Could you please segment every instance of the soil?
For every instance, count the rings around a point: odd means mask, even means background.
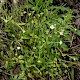
[[[72,39],[71,50],[71,54],[74,54],[74,52],[77,52],[79,57],[79,62],[80,60],[80,36],[77,36],[73,34]],[[75,16],[74,21],[74,25],[73,26],[79,30],[80,30],[80,2],[76,4],[73,8],[74,14]],[[74,80],[80,80],[80,66],[76,66],[75,64],[74,73]]]

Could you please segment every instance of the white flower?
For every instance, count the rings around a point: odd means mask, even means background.
[[[24,11],[23,14],[24,12],[24,14],[28,12]]]
[[[36,47],[33,47],[33,49],[36,49]]]
[[[77,29],[74,30],[77,31]]]
[[[39,60],[36,62],[40,63],[42,61]]]
[[[61,46],[62,42],[62,41],[60,41],[59,43]]]
[[[54,29],[54,26],[52,25],[51,24],[50,29]]]
[[[20,50],[20,47],[17,47],[17,50]]]
[[[60,32],[60,35],[63,35],[63,32]]]
[[[60,35],[63,35],[64,31],[63,29],[60,33],[59,31]]]

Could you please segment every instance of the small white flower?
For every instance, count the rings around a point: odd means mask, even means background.
[[[20,50],[20,47],[17,47],[17,50]]]
[[[36,49],[36,47],[33,47],[33,49]]]
[[[24,14],[28,12],[24,11],[23,14],[24,12]]]
[[[36,62],[40,63],[42,61],[39,60]]]
[[[60,41],[59,43],[61,46],[62,42],[62,41]]]
[[[51,24],[50,29],[54,29],[54,26],[52,25]]]
[[[77,31],[77,29],[74,30]]]
[[[63,35],[63,32],[60,32],[60,35]]]
[[[63,29],[60,33],[59,31],[60,35],[62,35],[64,34],[64,30]]]

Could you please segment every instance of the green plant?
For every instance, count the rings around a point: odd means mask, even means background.
[[[59,79],[62,79],[62,72],[63,74],[62,67],[63,67],[68,70],[68,67],[62,57],[69,54],[65,54],[62,52],[67,51],[67,53],[69,49],[68,44],[70,44],[71,40],[71,38],[70,34],[72,30],[74,32],[75,29],[71,26],[71,20],[73,16],[72,15],[72,10],[68,9],[70,8],[66,8],[63,6],[52,6],[51,3],[53,1],[49,0],[44,0],[44,3],[43,0],[35,0],[35,2],[32,0],[26,0],[25,4],[17,8],[18,7],[13,7],[14,12],[13,14],[13,10],[11,13],[7,13],[6,10],[4,12],[0,12],[4,14],[1,18],[0,20],[2,21],[2,28],[4,28],[4,30],[0,30],[0,35],[1,41],[0,39],[1,47],[2,47],[0,50],[0,58],[4,60],[2,61],[1,59],[1,67],[5,68],[5,69],[4,73],[8,74],[10,76],[10,80],[28,80],[28,78],[32,78],[30,79],[34,80],[35,76],[37,78],[38,76],[41,80],[45,80],[46,75],[50,75],[52,80],[55,80],[55,78],[59,77]],[[20,71],[16,74],[15,75],[12,71],[12,68],[17,65],[21,66],[20,67]],[[21,18],[24,17],[24,13],[26,13],[25,20],[25,22],[23,22],[22,23]],[[3,31],[6,35],[4,36],[2,35]],[[68,71],[64,71],[65,74],[67,72],[68,75]],[[26,9],[26,11],[23,10]],[[62,13],[62,14],[60,13],[61,11]],[[72,59],[74,59],[73,57]],[[42,5],[43,4],[45,5]]]

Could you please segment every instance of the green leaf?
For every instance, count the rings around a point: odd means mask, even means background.
[[[68,47],[64,42],[61,46],[61,47],[63,50],[64,51],[68,51],[70,49]]]
[[[80,30],[77,30],[76,35],[80,36]]]
[[[32,74],[30,73],[28,73],[29,78],[33,78]]]

